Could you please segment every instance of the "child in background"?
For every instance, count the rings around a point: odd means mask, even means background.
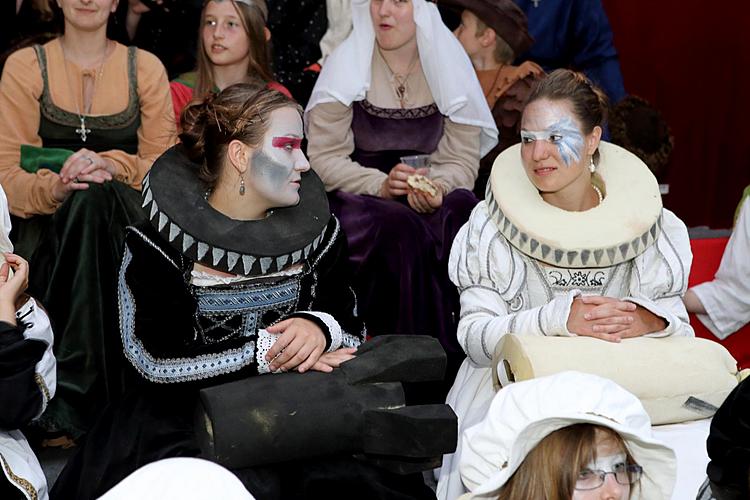
[[[534,82],[544,76],[544,70],[534,62],[527,61],[518,66],[513,66],[513,61],[532,46],[534,39],[528,34],[526,15],[510,0],[446,0],[443,4],[460,11],[461,22],[454,33],[470,57],[499,132],[499,143],[480,161],[480,168],[474,191],[478,198],[483,199],[488,177],[493,163],[499,153],[520,140],[518,125],[522,108]]]
[[[176,122],[179,127],[181,111],[191,100],[202,99],[210,92],[217,92],[233,84],[259,81],[265,83],[267,87],[281,92],[291,98],[289,91],[282,85],[275,81],[271,66],[270,50],[268,45],[271,35],[266,26],[268,10],[265,0],[206,0],[201,14],[200,33],[198,44],[198,63],[195,71],[181,75],[170,83]]]

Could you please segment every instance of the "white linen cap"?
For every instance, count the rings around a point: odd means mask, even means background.
[[[469,499],[496,498],[499,490],[515,472],[528,454],[541,440],[554,431],[578,423],[588,423],[610,428],[622,437],[635,461],[644,468],[639,487],[633,489],[632,500],[670,500],[676,476],[676,458],[672,450],[652,437],[650,420],[640,401],[633,395],[612,381],[593,375],[569,371],[550,376],[511,384],[498,392],[483,420],[465,431],[463,452],[460,458],[460,475],[470,492]]]

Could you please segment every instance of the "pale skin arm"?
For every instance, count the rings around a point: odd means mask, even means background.
[[[11,253],[4,253],[6,261],[0,268],[0,320],[16,326],[16,302],[26,289],[28,285],[28,263],[21,257]],[[13,269],[13,276],[9,278],[9,270]]]
[[[295,317],[280,322],[267,328],[268,333],[281,334],[266,355],[266,360],[270,362],[269,369],[273,372],[277,370],[286,371],[295,370],[301,373],[311,370],[326,372],[330,372],[344,362],[355,357],[356,348],[342,348],[329,353],[325,353],[326,338],[321,329],[313,322],[303,318]]]
[[[621,339],[637,337],[663,330],[667,325],[665,320],[642,307],[634,303],[610,297],[592,296],[580,296],[573,301],[567,323],[567,327],[570,332],[580,336],[588,336],[618,343]]]
[[[683,297],[683,301],[688,312],[698,314],[707,314],[705,307],[697,295],[691,290],[693,289],[688,289]]]

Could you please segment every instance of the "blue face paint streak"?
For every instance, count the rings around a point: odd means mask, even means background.
[[[551,125],[541,132],[525,130],[521,131],[521,137],[524,143],[529,143],[538,140],[547,140],[557,146],[561,158],[564,164],[568,167],[574,162],[580,161],[584,143],[584,139],[574,121],[569,117],[564,117]]]
[[[561,137],[556,142],[561,158],[568,168],[574,161],[579,162],[581,158],[580,154],[583,148],[584,143],[584,139],[573,120],[569,117],[565,117],[553,124],[549,128],[551,135],[557,135]]]

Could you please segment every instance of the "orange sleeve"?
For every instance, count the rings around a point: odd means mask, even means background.
[[[20,146],[24,144],[41,147],[42,141],[38,134],[40,119],[39,101],[43,88],[40,68],[33,48],[29,47],[15,52],[7,59],[0,82],[0,108],[2,115],[0,122],[0,182],[7,194],[10,212],[19,217],[26,218],[39,214],[51,214],[56,210],[60,203],[52,197],[52,187],[58,178],[57,174],[44,168],[33,174],[22,170],[20,166]]]

